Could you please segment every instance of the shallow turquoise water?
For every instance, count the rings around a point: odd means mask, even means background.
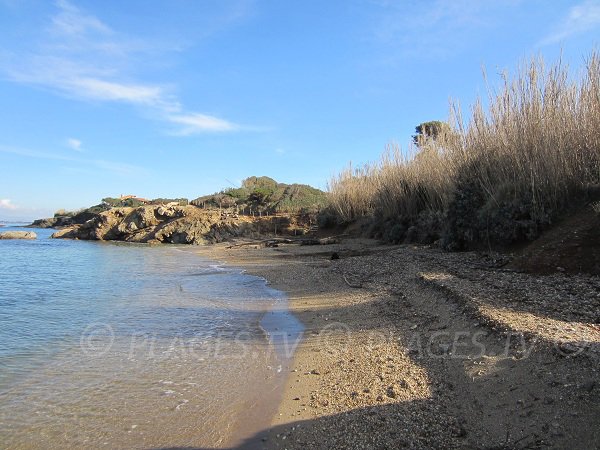
[[[280,330],[297,332],[301,327],[285,309],[285,296],[267,286],[263,280],[199,257],[188,247],[136,245],[47,239],[53,230],[36,230],[38,240],[0,240],[0,441],[16,448],[26,448],[44,443],[44,447],[57,448],[104,445],[122,448],[172,446],[218,446],[256,430],[267,423],[280,387],[282,357],[273,349],[261,324],[267,312],[269,317],[277,316]],[[241,415],[249,404],[263,409],[263,416],[249,424]],[[248,393],[248,382],[257,389]]]

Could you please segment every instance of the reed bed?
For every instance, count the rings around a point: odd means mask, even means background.
[[[339,219],[346,222],[363,217],[370,217],[407,227],[418,226],[424,216],[437,215],[437,235],[464,242],[485,239],[512,241],[533,236],[572,205],[583,201],[589,191],[600,184],[600,57],[596,50],[587,58],[584,72],[574,80],[569,77],[569,69],[560,62],[548,68],[542,58],[535,58],[521,67],[513,80],[504,74],[500,89],[488,91],[487,108],[481,98],[471,108],[468,121],[464,122],[462,111],[455,102],[450,105],[451,116],[442,132],[435,136],[423,136],[405,153],[394,143],[389,145],[379,161],[354,169],[350,167],[331,179],[329,185],[331,205]]]

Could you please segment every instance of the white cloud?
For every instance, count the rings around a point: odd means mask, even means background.
[[[572,36],[590,31],[600,26],[600,0],[588,0],[576,5],[569,9],[568,13],[559,26],[551,33],[542,40],[540,44],[545,45],[554,44],[564,40]]]
[[[162,91],[160,87],[148,85],[134,84],[126,84],[98,79],[92,78],[75,78],[68,83],[73,90],[82,96],[100,100],[125,102],[129,103],[150,105],[160,103],[162,96]]]
[[[78,8],[65,0],[58,0],[56,3],[60,10],[52,19],[53,27],[57,32],[74,35],[80,35],[90,31],[101,32],[99,33],[109,34],[113,31],[97,18],[93,16],[85,14]]]
[[[119,162],[109,161],[97,159],[91,159],[79,158],[50,153],[40,152],[32,150],[0,145],[0,153],[8,153],[31,158],[70,162],[99,169],[119,175],[128,176],[139,174],[143,174],[147,172],[146,168],[130,164]]]
[[[18,207],[12,203],[10,199],[0,199],[0,209],[14,210],[18,209]]]
[[[168,116],[168,120],[175,124],[179,124],[183,126],[176,134],[187,135],[206,132],[222,132],[235,131],[239,129],[239,126],[225,120],[212,116],[196,113],[189,113],[191,114],[175,115]]]
[[[229,132],[252,128],[242,127],[229,121],[194,111],[185,110],[178,98],[170,93],[171,89],[161,85],[136,81],[124,75],[134,62],[136,55],[144,45],[118,33],[94,16],[87,14],[66,0],[58,0],[56,4],[58,11],[51,19],[51,25],[46,32],[46,39],[29,52],[21,52],[17,55],[3,55],[0,69],[14,82],[40,86],[72,98],[105,102],[117,102],[143,108],[143,116],[168,123],[181,125],[173,134],[182,136],[210,132]]]
[[[80,152],[83,151],[82,147],[82,143],[80,140],[73,138],[68,138],[66,141],[66,145],[73,150]]]

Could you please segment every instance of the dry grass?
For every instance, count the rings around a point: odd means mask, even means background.
[[[419,148],[411,148],[407,157],[394,145],[390,145],[379,162],[353,170],[349,168],[330,181],[329,187],[332,204],[340,218],[345,221],[375,214],[410,222],[426,211],[449,215],[458,202],[473,201],[479,215],[493,215],[507,204],[521,204],[532,222],[542,223],[558,213],[590,186],[600,183],[600,56],[593,51],[586,63],[585,71],[578,80],[572,81],[568,75],[568,69],[559,63],[547,69],[542,59],[535,59],[522,68],[514,79],[504,76],[501,88],[497,91],[490,91],[487,111],[480,99],[472,108],[468,125],[463,121],[460,109],[451,104],[452,115],[448,132],[437,138],[423,141]],[[462,195],[466,185],[471,191]]]

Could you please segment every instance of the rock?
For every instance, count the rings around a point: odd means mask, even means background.
[[[119,208],[114,208],[98,213],[84,223],[72,225],[56,233],[51,237],[73,239],[115,241],[205,245],[229,240],[234,237],[253,236],[260,230],[258,225],[252,222],[247,221],[232,222],[222,221],[217,212],[205,211],[193,206],[162,206],[149,205],[136,208],[125,207]]]
[[[340,258],[339,254],[337,252],[333,252],[331,256],[331,260],[339,260]]]
[[[397,397],[397,393],[396,393],[394,388],[393,386],[389,386],[386,391],[386,395],[391,398],[395,398]]]
[[[8,231],[4,232],[0,232],[0,239],[25,239],[32,240],[37,238],[37,237],[36,233],[28,231]]]
[[[438,347],[442,353],[442,354],[446,355],[450,353],[451,346],[450,344],[440,343],[438,346]]]
[[[27,227],[38,228],[52,228],[56,226],[57,226],[57,219],[55,218],[46,218],[42,219],[37,219]]]
[[[164,207],[162,206],[156,209],[156,214],[163,217],[172,218],[177,216],[178,215],[177,210],[171,207]]]
[[[456,431],[456,436],[460,438],[466,437],[467,433],[467,432],[464,426],[463,425],[459,425]]]
[[[582,384],[582,389],[587,392],[592,392],[596,385],[596,383],[594,380],[590,380]]]

